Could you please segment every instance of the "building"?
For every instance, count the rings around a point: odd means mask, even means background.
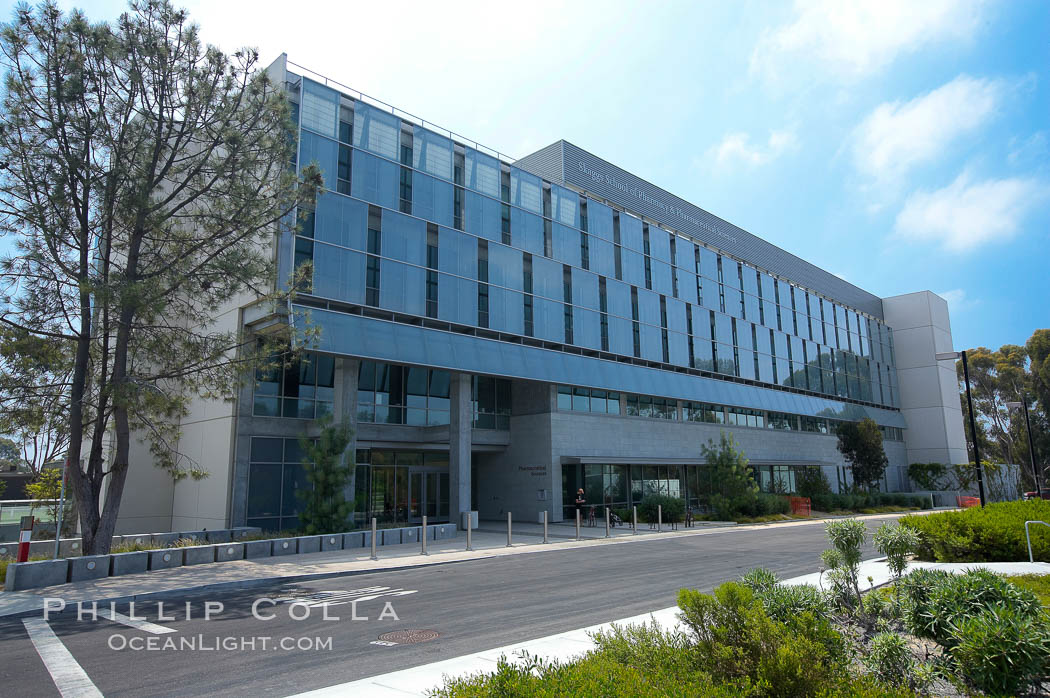
[[[750,458],[763,489],[791,488],[799,468],[822,467],[836,489],[850,480],[832,433],[837,421],[872,417],[882,428],[891,465],[884,487],[907,491],[906,465],[916,461],[964,462],[965,448],[953,366],[933,359],[952,345],[946,301],[927,291],[881,299],[563,140],[515,161],[290,66],[283,55],[269,70],[287,86],[300,130],[298,164],[319,163],[328,187],[312,212],[299,211],[299,232],[274,241],[282,280],[306,260],[314,264],[311,285],[285,314],[244,298],[215,322],[264,330],[272,322],[312,323],[320,337],[301,363],[280,375],[261,375],[232,402],[200,402],[183,422],[180,449],[211,474],[204,481],[171,484],[159,469],[132,468],[121,513],[120,530],[209,528],[248,524],[274,529],[294,527],[302,476],[297,439],[327,413],[353,421],[357,467],[352,485],[358,523],[374,515],[382,521],[457,520],[464,510],[534,521],[546,509],[558,521],[580,486],[593,502],[627,506],[652,491],[678,496],[701,508],[711,488],[699,446],[729,431]]]

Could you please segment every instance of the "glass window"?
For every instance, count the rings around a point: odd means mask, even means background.
[[[453,145],[450,139],[432,132],[426,129],[416,126],[413,135],[413,168],[451,181],[453,174]]]
[[[359,100],[354,102],[354,141],[353,145],[391,160],[398,160],[399,153],[400,119],[392,114],[386,113]],[[355,179],[358,171],[356,161],[354,167]]]
[[[339,104],[339,94],[334,90],[304,78],[303,87],[302,104],[300,108],[300,122],[302,126],[331,138],[336,138],[338,134]]]
[[[511,166],[511,203],[534,213],[543,215],[543,195],[542,180],[537,176]]]

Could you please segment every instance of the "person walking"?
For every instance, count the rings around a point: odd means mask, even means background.
[[[582,509],[586,504],[585,492],[583,488],[579,488],[576,496],[575,503],[576,521],[582,521],[583,519]]]

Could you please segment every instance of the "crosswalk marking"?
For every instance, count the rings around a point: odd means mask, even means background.
[[[22,620],[33,645],[63,698],[102,698],[102,694],[51,628],[47,621],[42,618],[28,618]]]

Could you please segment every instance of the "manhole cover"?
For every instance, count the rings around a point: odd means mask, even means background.
[[[430,641],[438,638],[439,634],[437,631],[425,629],[405,629],[381,634],[378,639],[387,642],[394,642],[400,644],[410,644]]]

